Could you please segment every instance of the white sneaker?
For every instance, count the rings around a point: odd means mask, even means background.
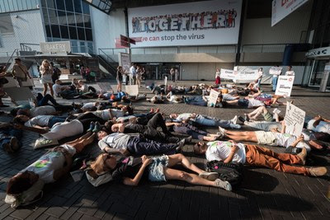
[[[219,132],[217,132],[217,135],[220,135],[220,137],[224,137],[225,136],[225,132],[226,130],[220,126],[218,126],[219,130]]]
[[[224,181],[220,179],[216,179],[215,182],[215,186],[221,188],[225,189],[227,191],[232,191],[232,187],[230,183],[228,181]]]
[[[237,124],[238,116],[236,114],[235,116],[232,120],[231,118],[231,122],[234,124]]]

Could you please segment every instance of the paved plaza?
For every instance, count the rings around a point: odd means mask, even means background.
[[[69,174],[59,181],[45,187],[43,200],[24,208],[14,209],[4,202],[6,185],[10,177],[33,162],[47,150],[45,149],[33,150],[32,146],[38,134],[30,132],[24,132],[23,147],[18,153],[10,155],[2,151],[0,155],[0,219],[82,219],[86,220],[99,219],[277,219],[330,219],[330,187],[329,180],[330,160],[329,155],[313,155],[309,161],[311,165],[325,166],[329,169],[326,177],[316,178],[282,173],[267,169],[246,167],[242,185],[231,192],[216,188],[203,186],[195,186],[177,181],[170,181],[166,183],[143,183],[137,187],[126,186],[116,183],[110,183],[94,188],[85,178],[75,183]],[[238,108],[212,108],[180,104],[163,104],[155,105],[144,101],[134,103],[134,107],[137,112],[147,111],[151,108],[160,108],[161,112],[167,114],[174,113],[195,112],[225,119],[231,119],[236,115],[240,115],[250,110]],[[320,93],[311,89],[294,87],[291,98],[296,106],[306,111],[307,115],[313,116],[318,114],[330,119],[330,93]],[[183,153],[199,167],[204,168],[205,159],[193,154],[192,143],[184,147]],[[96,142],[87,148],[85,153],[97,154],[98,150]],[[94,85],[102,89],[108,89],[111,83],[101,82]],[[147,93],[149,97],[153,96],[149,90],[142,89],[141,93]],[[270,86],[263,85],[262,90],[270,92]],[[272,147],[276,152],[283,152],[284,148]],[[187,81],[176,84],[189,85],[195,83]],[[59,103],[70,103],[73,101],[59,99]],[[89,100],[75,100],[75,102],[88,102]],[[282,112],[286,112],[284,107],[279,107]],[[2,115],[1,120],[9,120]],[[10,103],[6,100],[5,104]],[[206,130],[215,131],[211,129]]]

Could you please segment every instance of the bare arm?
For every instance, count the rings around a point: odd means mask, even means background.
[[[296,147],[296,145],[300,142],[304,140],[304,139],[303,135],[300,136],[289,146]]]
[[[231,151],[229,155],[223,162],[226,163],[230,163],[232,160],[235,154],[238,149],[237,145],[235,145],[237,144],[233,142],[233,144],[231,148]]]
[[[41,134],[44,134],[48,132],[49,130],[48,128],[44,128],[28,127],[20,124],[16,124],[15,123],[14,128],[22,130],[26,130],[34,132]]]
[[[138,172],[133,179],[131,178],[125,177],[123,183],[126,185],[133,186],[137,186],[139,183],[142,177],[146,167],[152,162],[152,159],[148,158],[144,155],[141,157],[143,162],[141,167],[140,168]]]

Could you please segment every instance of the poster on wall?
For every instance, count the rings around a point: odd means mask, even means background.
[[[301,6],[309,0],[273,0],[272,3],[272,14],[271,25],[272,27],[287,16]]]
[[[279,95],[283,96],[290,97],[293,86],[294,78],[296,77],[292,76],[279,76],[275,93],[275,95]]]
[[[209,1],[188,3],[167,5],[135,8],[128,8],[129,32],[129,36],[136,40],[136,44],[131,47],[148,47],[171,46],[198,45],[202,45],[237,44],[239,32],[241,12],[242,0],[223,0],[219,1]]]
[[[289,102],[287,102],[285,118],[284,119],[286,127],[285,129],[285,133],[291,134],[297,136],[295,137],[299,137],[300,136],[303,129],[304,122],[306,113],[301,109],[295,106]]]

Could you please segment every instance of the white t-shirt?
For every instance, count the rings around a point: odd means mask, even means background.
[[[100,140],[98,144],[101,150],[105,150],[103,149],[108,146],[109,147],[116,149],[127,149],[127,144],[131,136],[127,134],[119,133],[114,133],[107,135],[107,136]]]
[[[70,137],[83,133],[84,130],[83,125],[79,120],[76,119],[69,122],[57,123],[53,125],[53,127],[46,133],[41,135],[47,139],[54,140],[60,140],[66,137]]]
[[[32,118],[33,117],[40,115],[48,115],[53,114],[57,111],[56,110],[53,106],[47,105],[45,106],[41,106],[34,108],[30,110]]]
[[[287,148],[292,145],[292,144],[296,139],[296,137],[292,135],[285,133],[280,133],[274,132],[274,133],[276,137],[277,143],[276,145],[281,146]],[[308,152],[309,151],[311,150],[310,146],[307,143],[303,142],[299,142],[296,146],[296,148],[306,148]]]
[[[330,123],[324,121],[320,121],[318,125],[315,127],[312,125],[315,123],[315,119],[313,119],[308,122],[307,129],[317,132],[322,132],[330,134]]]
[[[40,116],[36,116],[32,118],[26,122],[25,123],[24,125],[27,127],[32,127],[36,125],[39,126],[43,127],[47,127],[50,119],[55,116],[51,115],[38,115]]]
[[[295,76],[295,72],[293,71],[286,71],[286,74],[284,75],[289,76]]]
[[[230,155],[232,143],[228,141],[216,141],[212,142],[207,142],[208,148],[205,154],[206,154],[206,159],[209,161],[215,160],[219,161],[224,160]],[[238,148],[239,148],[236,152],[233,157],[232,162],[236,162],[244,164],[246,161],[246,156],[245,145],[241,143],[237,143]]]
[[[92,109],[94,106],[95,108],[95,102],[91,102],[83,104],[84,105],[80,108],[84,111],[88,111]]]
[[[248,99],[248,102],[249,100],[248,108],[259,107],[257,106],[262,106],[265,104],[261,101],[253,98]]]
[[[124,116],[124,112],[122,110],[116,109],[106,109],[104,110],[98,110],[93,112],[93,114],[97,116],[98,117],[102,118],[104,120],[108,120],[112,119],[112,117],[117,117],[115,118],[122,117]],[[112,116],[111,118],[109,112],[110,110],[112,115]]]
[[[194,114],[192,113],[181,113],[183,114],[179,114],[175,120],[178,121],[185,121],[186,120]]]
[[[62,91],[62,86],[58,84],[55,84],[52,86],[55,96],[58,96],[61,91]]]
[[[58,151],[51,151],[41,156],[38,160],[21,171],[19,172],[22,173],[26,171],[31,171],[39,175],[40,176],[38,177],[46,183],[51,183],[55,181],[53,177],[54,171],[63,168],[65,161],[65,159],[64,154]]]

